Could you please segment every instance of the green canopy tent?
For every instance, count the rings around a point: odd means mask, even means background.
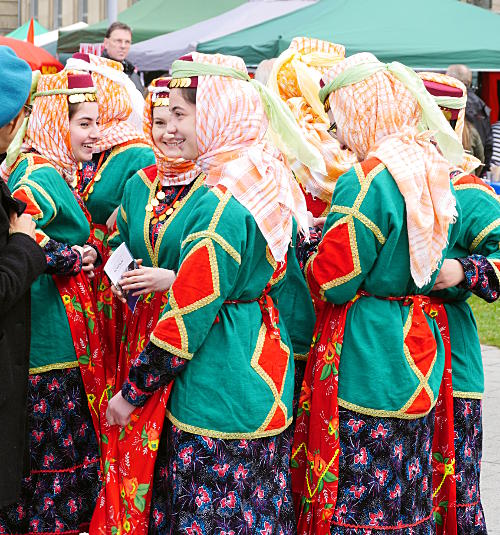
[[[9,37],[21,40],[26,40],[30,24],[30,20],[24,24],[6,35],[6,37]],[[50,31],[44,27],[35,20],[34,21],[34,36],[42,35]]]
[[[294,36],[307,36],[336,42],[345,45],[347,55],[365,51],[373,52],[382,62],[400,61],[414,68],[433,69],[444,69],[452,63],[465,63],[475,70],[500,71],[500,16],[484,9],[455,0],[321,0],[314,5],[233,34],[198,45],[197,50],[206,53],[221,53],[241,56],[248,65],[257,65],[260,61],[277,56],[288,47]]]
[[[245,0],[184,0],[180,2],[172,0],[140,0],[129,8],[119,13],[118,20],[129,25],[133,31],[133,42],[137,43],[164,34],[179,30],[222,13],[243,4]],[[57,51],[67,53],[73,53],[78,51],[81,42],[90,43],[100,43],[104,40],[106,29],[110,24],[106,20],[88,26],[84,29],[70,32],[60,32]]]

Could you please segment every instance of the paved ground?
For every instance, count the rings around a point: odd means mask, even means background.
[[[500,535],[500,349],[495,347],[483,346],[483,358],[485,374],[485,393],[483,405],[483,414],[484,436],[481,483],[481,493],[489,535]]]

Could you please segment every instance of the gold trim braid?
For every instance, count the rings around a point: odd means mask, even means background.
[[[224,432],[213,430],[203,428],[184,423],[176,419],[168,409],[165,414],[168,418],[175,426],[183,431],[193,434],[212,438],[235,439],[264,438],[262,437],[274,436],[280,434],[291,425],[293,418],[291,417],[287,420],[285,425],[281,428],[267,431],[243,432]]]
[[[60,370],[64,369],[75,368],[79,366],[78,361],[69,361],[71,362],[58,363],[50,364],[38,367],[33,368],[29,368],[29,374],[31,375],[43,373],[53,370]]]

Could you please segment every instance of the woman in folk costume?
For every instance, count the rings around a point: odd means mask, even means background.
[[[155,157],[142,132],[142,116],[144,105],[144,99],[129,78],[124,74],[122,65],[114,61],[89,54],[76,54],[67,61],[66,68],[90,72],[96,88],[99,107],[100,137],[91,160],[84,163],[79,172],[78,189],[92,217],[92,240],[100,250],[105,265],[111,251],[107,244],[108,238],[115,228],[116,216],[126,183],[139,170],[155,163]],[[117,355],[122,332],[122,308],[112,295],[108,279],[102,269],[97,270],[94,284],[102,333],[106,343],[108,355],[113,358]]]
[[[131,364],[149,342],[149,338],[168,300],[166,291],[170,288],[179,264],[180,244],[185,222],[207,189],[203,184],[204,176],[194,162],[177,159],[178,149],[167,129],[170,114],[168,108],[169,79],[161,78],[152,81],[144,112],[144,132],[155,153],[157,164],[142,169],[127,182],[117,218],[117,231],[109,240],[112,248],[124,241],[141,268],[125,273],[120,285],[123,290],[140,297],[133,312],[127,307],[124,335],[120,348],[117,374],[113,383],[119,388],[127,378]],[[148,406],[152,411],[144,413],[139,409],[134,415],[136,433],[123,433],[120,440],[116,427],[108,431],[107,437],[112,445],[106,447],[105,458],[111,469],[106,484],[107,503],[101,503],[106,510],[108,528],[117,527],[120,519],[112,509],[111,487],[118,489],[114,496],[119,497],[120,486],[128,488],[129,482],[140,476],[142,485],[148,485],[148,491],[143,496],[145,504],[134,504],[134,495],[128,510],[128,523],[135,534],[147,533],[154,467],[157,451],[160,459],[157,465],[155,496],[161,495],[162,476],[160,472],[166,450],[166,441],[161,439],[158,453],[158,444],[165,417],[166,392],[158,390]],[[151,520],[153,524],[165,514],[164,502],[156,500],[151,512]],[[145,448],[135,446],[142,443],[143,426],[151,447]],[[128,456],[128,472],[121,461]],[[99,525],[105,525],[101,515]]]
[[[321,75],[345,57],[345,50],[343,46],[320,40],[303,37],[297,37],[292,40],[290,47],[275,60],[267,84],[287,105],[297,121],[307,140],[316,147],[325,163],[326,174],[315,172],[299,161],[290,159],[294,173],[305,195],[307,208],[315,218],[326,216],[330,207],[334,186],[339,176],[348,170],[357,160],[355,154],[347,149],[342,149],[340,143],[328,133],[329,121],[319,96]],[[294,407],[295,413],[313,332],[315,318],[310,294],[296,263],[289,258],[286,283],[278,306],[288,328],[292,341],[296,363]],[[310,241],[306,242],[306,236],[299,237],[296,249],[300,265],[304,264],[302,259],[321,237],[321,227],[315,227],[310,230]]]
[[[484,390],[484,376],[479,339],[475,319],[467,301],[472,292],[489,303],[495,301],[499,297],[500,261],[500,203],[494,191],[479,178],[470,173],[479,165],[473,157],[467,154],[463,163],[450,174],[462,215],[462,225],[456,242],[449,250],[435,284],[436,295],[443,299],[447,314],[451,345],[455,444],[456,519],[447,517],[447,523],[456,522],[456,533],[463,535],[473,533],[487,533],[480,495],[480,473],[482,450],[482,429],[481,400]],[[454,125],[457,135],[461,140],[465,114],[466,87],[457,79],[438,73],[419,73],[429,93],[433,95],[448,120]]]
[[[206,182],[210,187],[186,220],[181,244],[180,269],[168,296],[168,302],[145,350],[134,363],[121,392],[110,401],[108,420],[125,426],[134,407],[145,404],[151,394],[174,379],[167,410],[167,463],[161,472],[164,488],[161,498],[166,503],[166,515],[150,526],[150,532],[195,533],[244,532],[293,533],[295,529],[291,500],[289,473],[290,445],[283,432],[291,424],[294,368],[290,352],[290,341],[275,306],[286,269],[286,256],[291,239],[293,216],[302,228],[308,228],[304,198],[278,153],[263,139],[268,127],[267,108],[273,128],[306,159],[313,160],[318,155],[304,140],[284,105],[256,81],[250,81],[241,58],[194,53],[185,60],[174,62],[172,69],[169,130],[184,159],[196,159],[207,174]]]
[[[98,108],[94,86],[89,74],[64,72],[53,75],[42,76],[39,81],[23,147],[10,175],[9,185],[15,196],[27,204],[27,212],[35,219],[37,241],[44,250],[48,264],[47,272],[36,280],[31,289],[31,315],[32,327],[29,386],[29,426],[31,473],[24,481],[20,502],[1,512],[0,529],[10,533],[60,532],[77,534],[90,520],[98,490],[98,448],[92,418],[97,414],[95,399],[103,389],[100,343],[87,276],[91,275],[98,253],[86,243],[90,233],[89,220],[74,189],[79,162],[91,159],[94,145],[98,138]]]
[[[426,294],[431,290],[448,247],[458,235],[457,212],[449,178],[450,165],[431,141],[430,133],[418,130],[422,115],[433,128],[444,155],[459,162],[463,152],[458,139],[416,74],[400,63],[382,64],[370,53],[357,54],[335,65],[323,78],[322,98],[340,142],[356,152],[360,162],[338,180],[318,251],[307,262],[305,272],[312,293],[331,304],[324,307],[316,323],[314,345],[309,356],[299,408],[292,457],[292,480],[299,504],[298,533],[322,533],[343,534],[376,533],[431,534],[436,530],[433,515],[431,450],[434,426],[434,410],[445,365],[445,347],[434,316],[445,313],[442,306],[432,303]]]
[[[303,37],[295,37],[289,47],[275,61],[267,85],[287,104],[302,130],[307,140],[317,148],[324,160],[326,168],[326,175],[311,170],[301,162],[291,159],[292,169],[305,193],[307,207],[314,217],[327,216],[330,205],[334,187],[338,177],[350,169],[357,161],[356,155],[348,149],[342,147],[338,140],[332,137],[328,131],[330,125],[327,114],[318,96],[321,76],[330,68],[345,58],[345,50],[343,46],[325,41]]]

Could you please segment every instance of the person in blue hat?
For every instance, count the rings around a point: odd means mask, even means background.
[[[5,182],[0,179],[0,400],[0,426],[2,433],[0,444],[0,508],[16,501],[21,489],[21,482],[29,467],[27,427],[27,401],[30,334],[30,286],[46,268],[46,256],[35,240],[35,224],[31,216],[23,213],[27,205],[12,197]],[[31,69],[25,61],[17,57],[13,50],[5,46],[0,46],[0,161],[4,159],[7,149],[21,125],[25,116],[25,104],[29,96],[32,79]]]

